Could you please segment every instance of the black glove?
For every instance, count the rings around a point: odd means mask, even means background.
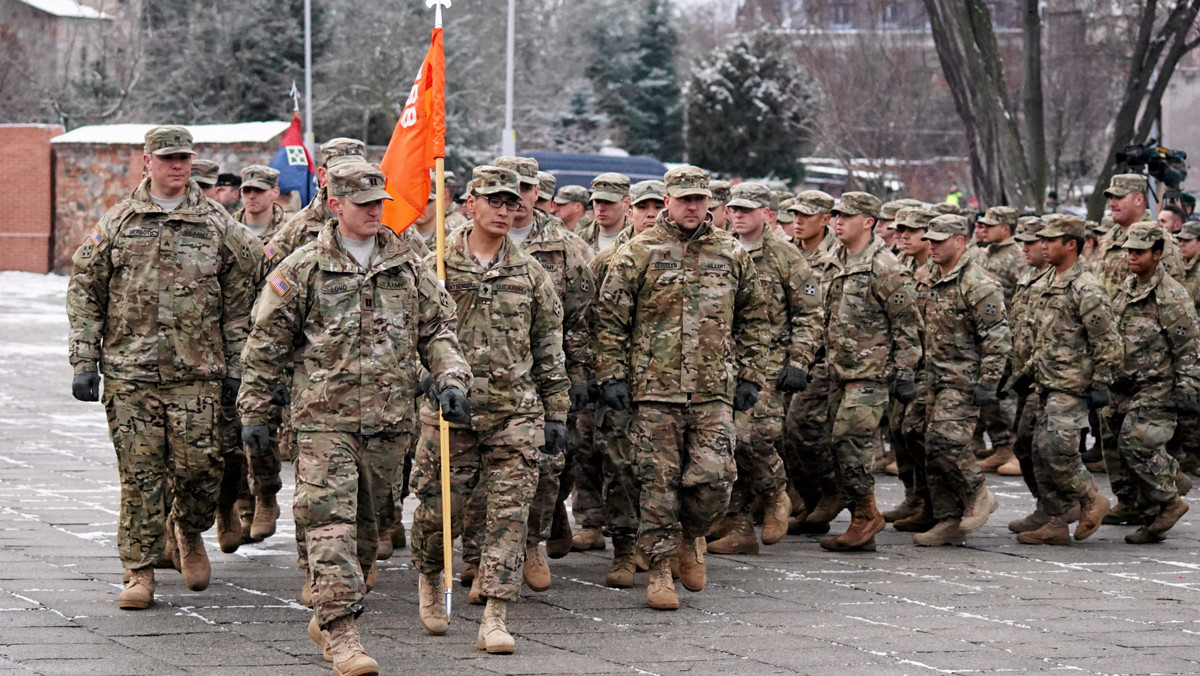
[[[268,426],[264,425],[253,425],[251,426],[243,426],[242,431],[242,438],[243,442],[250,450],[254,456],[262,456],[267,454],[270,449]]]
[[[1195,418],[1200,417],[1200,404],[1194,394],[1182,394],[1176,405],[1176,410],[1179,416],[1186,418]]]
[[[976,385],[973,390],[972,400],[974,405],[981,407],[997,404],[999,400],[997,389],[987,387],[980,385]]]
[[[791,365],[787,365],[783,369],[777,382],[778,391],[788,394],[802,391],[806,389],[808,384],[808,373],[803,369]]]
[[[290,391],[286,382],[281,380],[272,391],[270,402],[275,405],[282,406],[290,405],[291,401]]]
[[[588,388],[589,402],[599,402],[602,398],[600,385],[593,379],[588,381],[587,386]]]
[[[746,381],[740,381],[735,390],[733,400],[733,407],[735,411],[740,412],[748,410],[754,406],[757,402],[760,389],[757,384]]]
[[[469,400],[463,391],[456,387],[450,386],[440,393],[439,398],[442,416],[444,420],[458,424],[469,424],[471,418]]]
[[[238,393],[242,382],[239,378],[225,377],[222,382],[221,391],[221,405],[225,407],[232,407],[236,405]]]
[[[1023,370],[1014,374],[1010,380],[1010,389],[1014,392],[1023,397],[1028,395],[1032,391],[1034,384],[1034,378]]]
[[[893,384],[891,393],[902,405],[907,405],[915,400],[918,392],[916,383],[912,379],[905,378],[897,381]]]
[[[601,397],[604,403],[612,409],[618,411],[628,409],[631,405],[631,398],[628,387],[622,380],[610,379],[601,386]]]
[[[565,452],[567,439],[567,431],[565,422],[553,421],[547,421],[544,426],[545,440],[545,452],[552,455],[559,455]]]
[[[75,399],[85,402],[95,402],[99,400],[100,375],[96,371],[85,371],[74,375],[72,383],[72,393]]]
[[[1111,404],[1111,395],[1109,389],[1104,386],[1094,386],[1088,393],[1088,397],[1089,407],[1093,409],[1099,409]]]
[[[422,378],[418,386],[419,392],[425,395],[433,408],[436,410],[440,404],[438,392],[431,375],[426,373]]]
[[[568,394],[570,401],[570,410],[574,412],[586,407],[590,401],[588,384],[583,382],[572,384],[568,390]]]

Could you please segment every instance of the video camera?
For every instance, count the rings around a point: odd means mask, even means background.
[[[1187,156],[1186,152],[1157,145],[1157,139],[1152,138],[1144,144],[1133,144],[1126,146],[1124,150],[1116,154],[1116,163],[1130,173],[1143,173],[1163,184],[1167,189],[1162,198],[1163,204],[1175,204],[1183,207],[1185,202],[1192,202],[1188,206],[1194,206],[1194,200],[1184,194],[1179,188],[1188,175]]]

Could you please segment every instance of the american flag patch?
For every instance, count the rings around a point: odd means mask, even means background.
[[[104,240],[103,236],[96,226],[90,234],[90,240],[97,246],[101,244]]]
[[[280,297],[285,296],[292,288],[282,277],[278,271],[269,278],[269,284]]]
[[[268,260],[273,260],[278,254],[278,250],[274,246],[272,242],[268,241],[264,247],[264,254]]]

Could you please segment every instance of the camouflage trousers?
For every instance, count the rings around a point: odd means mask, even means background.
[[[595,426],[594,446],[602,459],[602,468],[604,491],[604,517],[610,537],[631,541],[637,538],[640,520],[640,499],[641,489],[636,470],[636,458],[628,438],[634,410],[615,411],[602,403],[597,403],[594,414]]]
[[[641,517],[637,542],[653,564],[674,553],[682,541],[704,536],[726,512],[737,470],[734,455],[735,434],[732,407],[720,400],[695,404],[674,404],[654,402],[640,402],[636,404],[630,429],[629,438],[637,462],[637,474],[641,487],[640,503]]]
[[[1042,392],[1029,403],[1036,403],[1036,424],[1033,442],[1034,471],[1042,507],[1051,516],[1063,515],[1095,482],[1083,464],[1079,448],[1080,431],[1089,428],[1087,399],[1062,392]]]
[[[831,385],[828,399],[829,415],[831,422],[831,446],[839,468],[845,495],[850,500],[862,499],[874,492],[874,478],[872,472],[872,464],[875,450],[874,436],[888,402],[888,389],[885,383],[880,381],[833,381]]]
[[[223,511],[232,510],[238,501],[242,501],[245,508],[253,510],[254,498],[249,485],[248,455],[241,440],[241,429],[240,420],[234,407],[219,406],[216,434],[224,464],[218,498],[218,510]]]
[[[542,420],[516,417],[487,432],[456,428],[450,429],[450,493],[452,538],[462,532],[464,512],[473,494],[483,496],[485,516],[479,550],[479,574],[483,596],[511,601],[519,597],[530,509],[538,481],[538,460],[544,441]],[[444,570],[439,435],[437,426],[422,425],[422,440],[413,462],[412,486],[420,502],[414,515],[410,551],[413,564],[422,573],[435,573]]]
[[[572,504],[574,517],[581,528],[591,528],[601,530],[605,528],[604,465],[603,453],[596,445],[595,406],[589,406],[573,414],[568,421],[568,439],[567,466],[559,493],[559,502],[562,503],[566,496],[574,489]]]
[[[1034,461],[1033,440],[1037,422],[1036,418],[1038,407],[1036,394],[1030,394],[1018,400],[1017,413],[1017,423],[1013,443],[1013,451],[1018,460],[1021,470],[1023,479],[1031,494],[1038,499],[1038,487],[1034,467]],[[1016,398],[1020,396],[1012,392],[1011,397]]]
[[[897,463],[899,477],[905,488],[906,498],[919,498],[927,505],[933,505],[929,484],[926,449],[927,394],[923,393],[918,398],[906,406],[893,399],[889,403],[892,419],[900,422],[893,426],[892,443]]]
[[[980,410],[974,432],[978,438],[982,438],[982,433],[986,431],[994,449],[1005,446],[1012,448],[1013,440],[1013,432],[1016,421],[1016,409],[1017,405],[1014,396],[999,400],[996,404],[984,406]]]
[[[789,480],[794,488],[804,500],[809,511],[813,508],[824,492],[841,493],[840,479],[835,458],[832,453],[829,435],[829,382],[826,376],[827,368],[824,364],[817,364],[810,373],[811,379],[806,389],[793,395],[786,413],[782,440],[783,458]]]
[[[1174,434],[1176,426],[1176,413],[1163,407],[1147,406],[1127,409],[1120,398],[1106,410],[1109,427],[1117,436],[1117,453],[1105,453],[1106,468],[1112,465],[1119,469],[1119,474],[1109,476],[1113,491],[1120,502],[1141,507],[1160,506],[1177,497],[1176,478],[1179,469],[1177,460],[1168,452],[1167,445]],[[1109,460],[1110,455],[1116,456],[1113,460]]]
[[[734,422],[736,435],[735,454],[737,477],[732,490],[728,511],[730,515],[748,513],[753,509],[757,497],[768,495],[787,488],[787,474],[784,463],[777,450],[776,443],[782,434],[784,418],[784,395],[775,389],[774,383],[770,383],[760,391],[757,403],[749,411],[734,412]]]
[[[931,393],[927,419],[925,445],[927,472],[933,515],[938,521],[963,517],[966,503],[985,481],[971,446],[972,437],[980,412],[980,407],[972,403],[972,393],[954,389],[944,389]]]
[[[124,569],[131,570],[152,565],[164,556],[168,517],[186,534],[201,533],[212,527],[223,470],[223,464],[215,429],[218,416],[220,381],[200,381],[164,386],[159,384],[104,378],[103,397],[111,437],[117,457],[121,489],[121,499],[118,523],[118,550]]]

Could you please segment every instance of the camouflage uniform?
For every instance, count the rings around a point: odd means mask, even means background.
[[[1022,247],[1012,236],[1001,242],[988,244],[981,250],[983,267],[994,276],[1001,286],[1004,302],[1010,305],[1017,282],[1028,266],[1025,261]],[[986,430],[994,448],[1011,447],[1013,443],[1013,432],[1016,420],[1016,398],[1006,398],[981,408],[978,427]],[[1008,224],[1015,234],[1017,226],[1017,211],[1011,207],[991,207],[978,221],[987,224]]]
[[[1028,268],[1018,280],[1009,312],[1010,326],[1013,338],[1012,365],[1010,370],[1014,373],[1026,370],[1028,359],[1032,351],[1035,330],[1034,317],[1035,304],[1043,289],[1054,277],[1053,267],[1047,266],[1040,270]],[[1020,464],[1023,480],[1036,500],[1039,496],[1037,481],[1034,471],[1034,460],[1033,439],[1036,426],[1037,394],[1031,393],[1023,397],[1012,391],[1011,396],[1017,399],[1017,422],[1014,435],[1013,450]],[[1043,226],[1040,221],[1028,226],[1021,226],[1016,237],[1021,242],[1035,242]]]
[[[261,248],[247,229],[233,222],[219,205],[205,197],[195,182],[189,183],[183,202],[166,214],[151,197],[148,177],[125,199],[109,209],[74,255],[67,297],[70,361],[76,373],[100,371],[104,377],[103,397],[122,484],[117,544],[124,569],[133,570],[151,565],[163,557],[168,515],[186,535],[198,534],[212,527],[223,468],[216,431],[222,377],[239,378],[241,349],[245,341]]]
[[[1175,436],[1172,442],[1171,449],[1192,472],[1200,463],[1200,418],[1180,416],[1178,422]],[[1200,312],[1200,265],[1196,265],[1200,256],[1183,260],[1183,277],[1177,279],[1189,293],[1198,312]],[[1186,222],[1183,228],[1177,236],[1179,240],[1200,238],[1200,222]]]
[[[1103,236],[1097,244],[1091,271],[1101,283],[1107,295],[1112,298],[1123,284],[1129,273],[1124,246],[1130,229],[1141,223],[1155,223],[1148,211],[1134,224],[1128,227],[1115,227]],[[1160,264],[1166,273],[1174,279],[1182,279],[1186,276],[1182,255],[1173,237],[1167,232],[1164,244],[1164,249]]]
[[[454,329],[456,316],[449,294],[439,288],[437,278],[400,238],[384,227],[376,237],[376,251],[369,268],[362,268],[339,243],[337,220],[331,220],[316,240],[290,255],[272,274],[259,299],[254,326],[243,356],[245,375],[238,404],[243,426],[266,424],[271,388],[290,363],[300,361],[291,382],[293,422],[298,434],[297,486],[294,511],[298,526],[304,528],[313,581],[313,603],[321,625],[361,611],[366,571],[375,557],[377,502],[381,499],[371,487],[394,476],[397,466],[410,444],[407,432],[414,416],[414,393],[421,363],[432,372],[437,387],[467,390],[472,372],[460,352]],[[382,174],[364,163],[342,163],[330,173],[331,194],[365,202],[385,198]]]

